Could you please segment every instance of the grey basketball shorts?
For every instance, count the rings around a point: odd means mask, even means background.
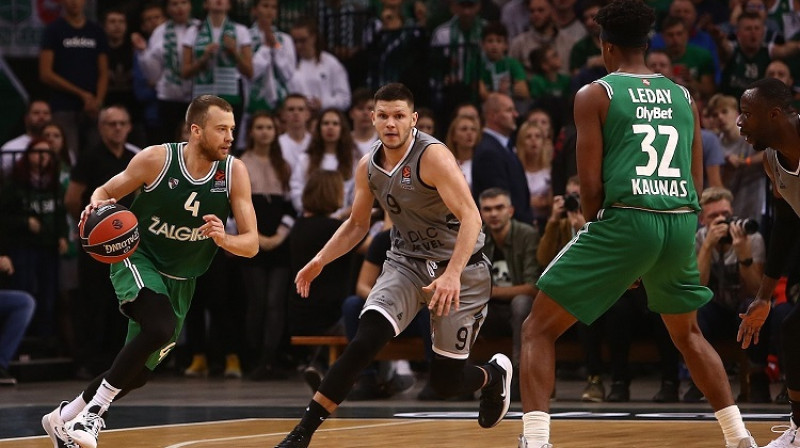
[[[406,328],[422,308],[427,306],[431,295],[422,291],[422,287],[427,286],[445,271],[444,267],[434,262],[404,256],[390,251],[381,273],[367,299],[362,311],[374,310],[380,313],[393,325],[396,337]],[[452,307],[448,315],[436,316],[431,312],[431,326],[433,351],[439,355],[455,359],[467,359],[472,346],[486,317],[491,290],[490,264],[486,256],[473,256],[471,262],[467,264],[461,275],[460,306],[458,310]]]

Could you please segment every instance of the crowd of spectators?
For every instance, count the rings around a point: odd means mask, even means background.
[[[306,300],[298,298],[290,285],[294,275],[349,215],[355,166],[378,140],[370,119],[373,90],[388,82],[404,82],[417,96],[418,130],[438,137],[451,149],[483,213],[496,289],[489,312],[507,321],[486,325],[515,339],[513,356],[518,352],[518,327],[530,307],[538,274],[584,223],[579,210],[567,205],[578,198],[572,99],[580,87],[605,75],[595,16],[603,0],[250,0],[246,8],[229,0],[203,1],[167,0],[87,11],[85,0],[62,1],[61,15],[45,28],[36,73],[15,74],[46,94],[29,102],[25,115],[19,118],[22,134],[1,144],[0,236],[7,290],[24,291],[37,302],[27,336],[50,342],[51,351],[74,358],[79,376],[89,377],[105,368],[122,343],[126,322],[117,311],[107,270],[76,247],[75,224],[93,189],[124,168],[140,147],[183,139],[185,110],[193,95],[218,94],[233,104],[239,134],[235,148],[249,170],[259,227],[260,254],[252,260],[235,260],[221,253],[210,271],[187,328],[183,364],[187,376],[216,372],[239,378],[244,368],[255,380],[284,378],[293,364],[313,365],[320,353],[293,351],[287,336],[306,334],[345,334],[343,315],[352,317],[365,293],[363,260],[373,236],[387,239],[382,214],[376,209],[374,232],[359,248],[325,271]],[[651,69],[687,87],[701,111],[704,158],[704,207],[698,239],[698,257],[704,281],[714,288],[715,301],[699,314],[708,337],[736,338],[729,319],[752,298],[754,276],[714,270],[720,254],[739,250],[744,240],[724,219],[708,215],[706,205],[721,202],[730,206],[722,216],[748,218],[762,225],[762,234],[749,238],[752,255],[738,258],[740,269],[760,269],[773,202],[759,154],[737,134],[738,97],[749,83],[766,76],[778,78],[799,92],[800,15],[791,0],[652,0],[659,19],[646,58]],[[587,388],[583,399],[627,401],[631,377],[625,356],[632,334],[619,332],[620,322],[645,314],[643,290],[631,293],[630,306],[586,332],[588,341],[607,339],[620,348],[612,366],[612,393],[607,397],[599,377],[609,371],[595,348],[587,346]],[[677,364],[670,359],[664,368],[661,401],[677,401]],[[765,369],[769,350],[752,356],[753,369]],[[786,266],[787,281],[798,283],[795,266]],[[0,377],[7,376],[8,362],[0,355]],[[733,243],[718,242],[727,231],[734,236]],[[782,299],[790,304],[798,299],[790,293]],[[381,259],[372,253],[366,263]]]

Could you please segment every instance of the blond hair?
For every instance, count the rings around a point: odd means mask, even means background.
[[[726,200],[730,203],[733,203],[733,196],[731,192],[727,189],[722,187],[709,187],[704,190],[701,195],[699,203],[702,206],[722,200]]]
[[[552,163],[553,147],[552,141],[547,137],[548,130],[536,124],[526,121],[520,126],[516,142],[517,154],[526,172],[533,172],[550,168]],[[540,130],[542,135],[543,145],[537,154],[533,153],[530,149],[525,147],[523,144],[526,132],[533,128]]]

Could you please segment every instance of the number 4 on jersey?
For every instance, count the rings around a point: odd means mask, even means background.
[[[195,201],[196,195],[197,197],[197,192],[192,192],[186,201],[184,205],[184,209],[191,212],[193,217],[197,217],[198,215],[200,206],[199,201]]]

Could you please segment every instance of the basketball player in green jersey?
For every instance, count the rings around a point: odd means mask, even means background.
[[[223,99],[208,94],[193,99],[186,113],[190,134],[188,143],[171,143],[149,147],[135,156],[126,169],[95,190],[83,214],[142,189],[130,208],[139,221],[140,243],[136,252],[122,262],[111,265],[111,277],[122,312],[130,319],[126,343],[107,372],[100,375],[72,402],[64,402],[52,412],[43,417],[42,423],[55,448],[70,447],[96,448],[99,430],[104,426],[103,415],[113,400],[145,384],[151,371],[159,364],[174,346],[193,296],[196,277],[205,272],[219,247],[235,255],[253,257],[258,251],[256,220],[252,203],[249,176],[243,163],[229,154],[233,140],[234,120],[231,106]],[[237,223],[238,235],[226,234],[224,224],[231,211]]]
[[[711,299],[710,289],[700,286],[694,244],[699,208],[695,185],[702,185],[702,151],[698,114],[686,89],[647,69],[644,58],[649,32],[654,21],[654,11],[640,0],[617,0],[603,7],[594,20],[601,25],[602,55],[609,75],[582,88],[576,95],[574,110],[577,130],[578,171],[581,183],[582,210],[588,222],[544,271],[537,285],[540,290],[523,328],[523,342],[520,371],[524,429],[519,447],[550,448],[549,402],[555,379],[555,340],[578,320],[590,324],[612,306],[623,292],[641,278],[647,290],[649,308],[659,313],[688,366],[695,381],[713,408],[723,431],[726,448],[748,448],[757,446],[746,430],[732,395],[720,358],[700,332],[696,319],[696,310]]]

